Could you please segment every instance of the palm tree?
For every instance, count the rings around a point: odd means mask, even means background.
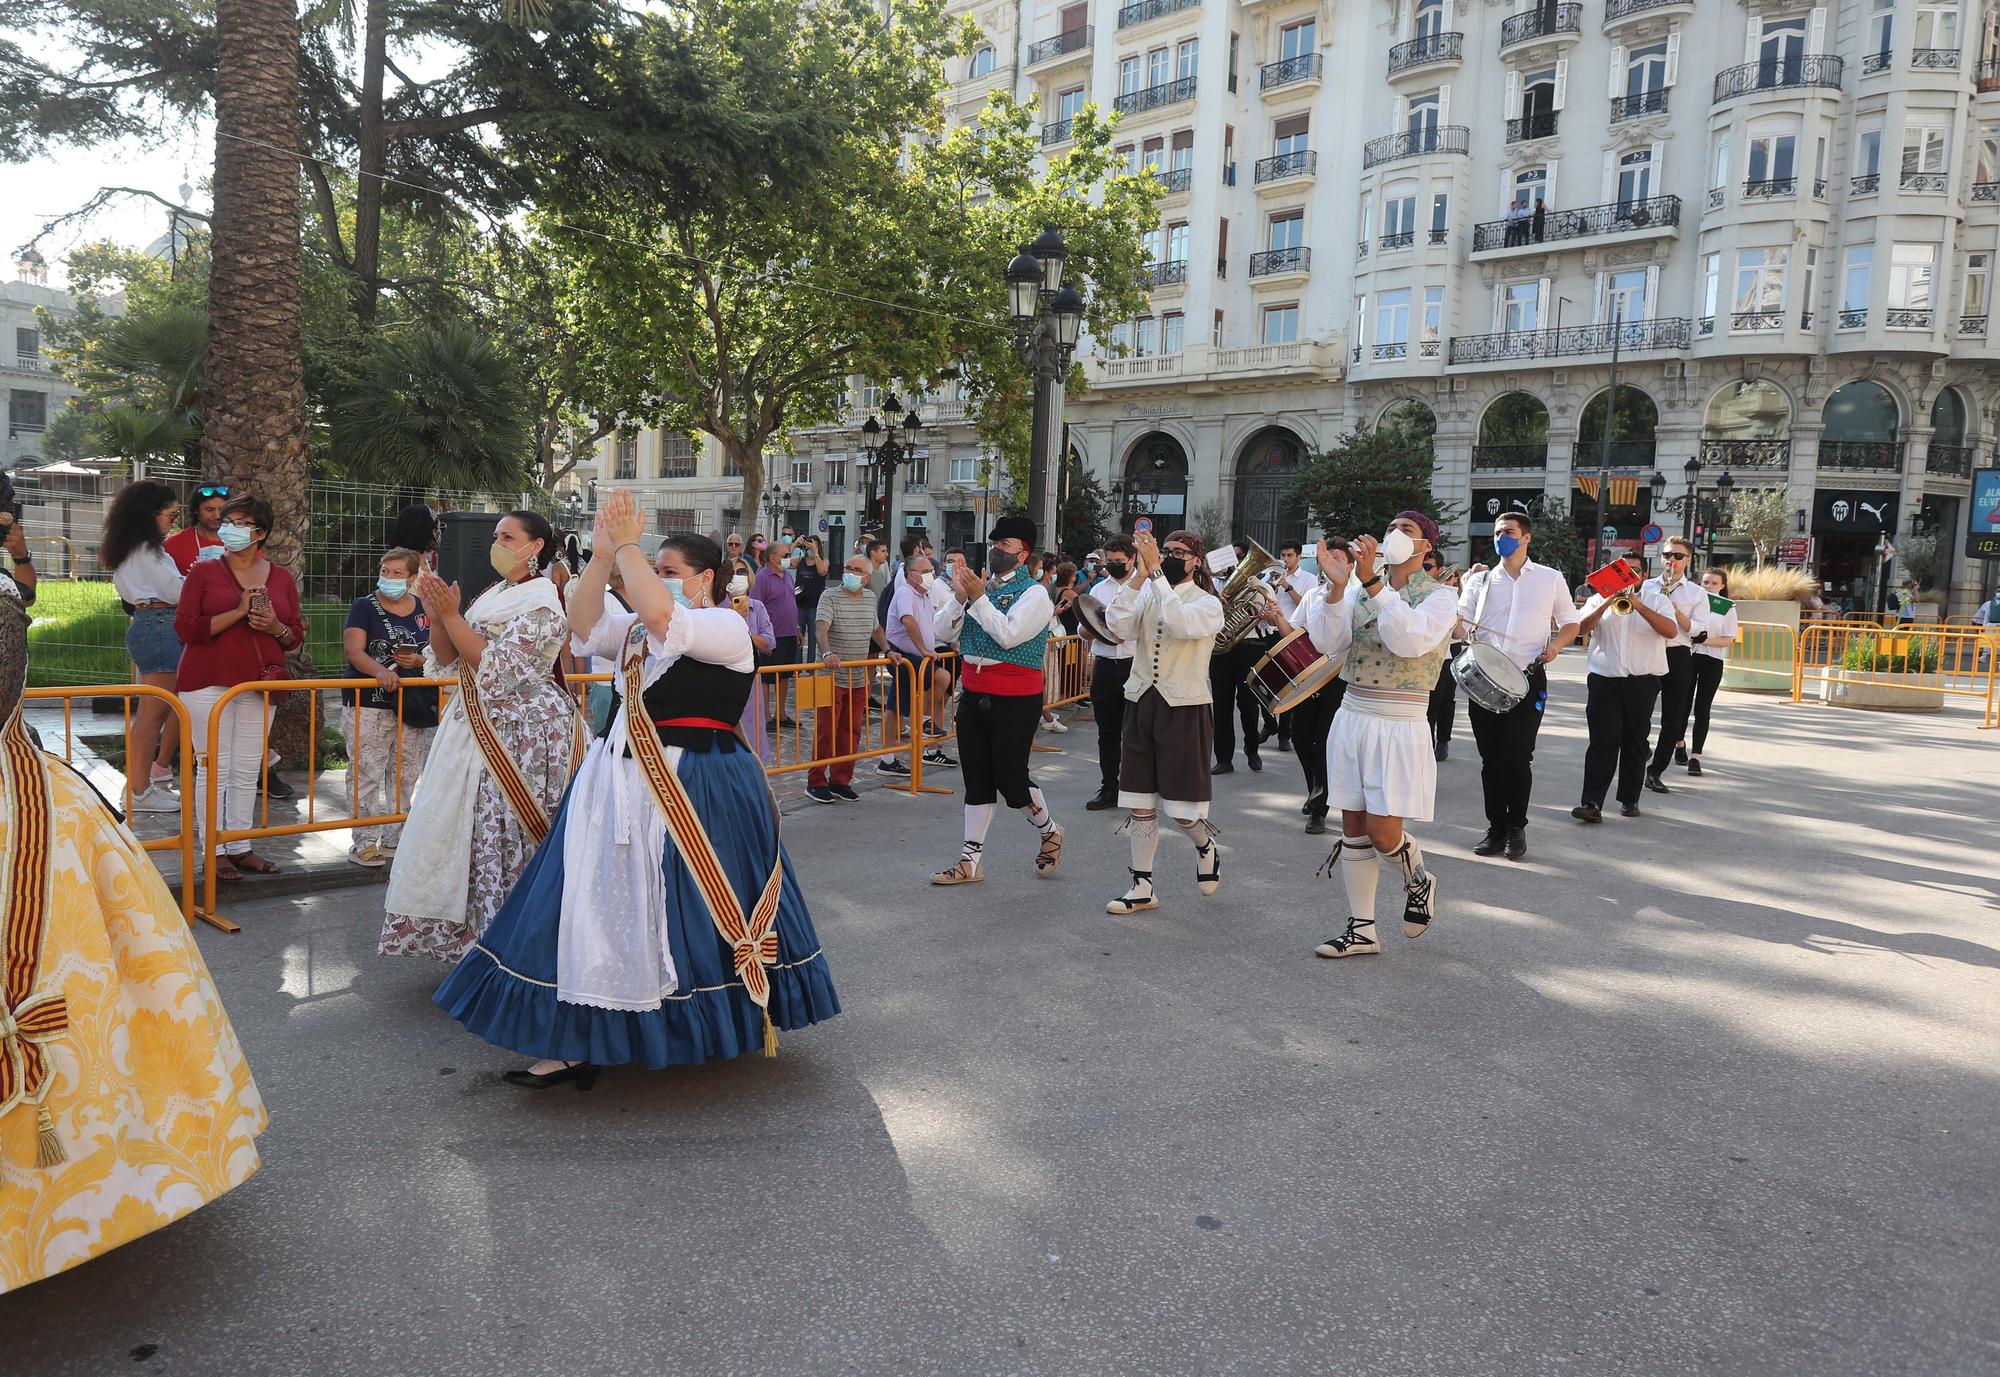
[[[175,305],[114,320],[99,345],[84,358],[78,379],[88,399],[92,440],[105,453],[135,459],[171,456],[198,459],[208,315],[203,307]]]
[[[507,492],[522,488],[533,448],[521,407],[522,386],[512,361],[482,335],[461,321],[447,321],[376,339],[365,356],[337,390],[328,412],[331,448],[347,477],[422,488],[467,488]]]

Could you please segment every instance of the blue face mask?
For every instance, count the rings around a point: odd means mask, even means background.
[[[851,572],[843,573],[842,581],[844,588],[850,593],[860,591],[864,581],[861,575]]]
[[[377,590],[381,595],[391,600],[399,600],[406,594],[409,585],[407,579],[398,579],[378,578]]]
[[[1496,552],[1502,559],[1510,557],[1520,549],[1520,542],[1518,538],[1510,534],[1503,533],[1496,536],[1493,543]]]
[[[241,552],[249,547],[255,542],[256,536],[253,528],[231,523],[225,523],[219,528],[218,535],[223,547],[231,553]]]
[[[674,579],[664,581],[677,606],[685,608],[692,607],[694,604],[684,591],[684,581],[679,579]]]

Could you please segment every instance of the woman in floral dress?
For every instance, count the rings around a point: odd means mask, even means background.
[[[389,885],[379,952],[456,962],[483,931],[534,852],[565,790],[583,738],[575,704],[553,673],[568,632],[559,599],[545,572],[555,549],[551,526],[533,511],[515,511],[499,520],[490,558],[499,578],[461,616],[459,588],[426,571],[416,589],[431,626],[424,675],[459,679],[418,783]]]

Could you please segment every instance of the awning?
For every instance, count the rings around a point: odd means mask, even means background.
[[[1608,505],[1615,507],[1636,507],[1641,479],[1633,476],[1612,476],[1609,480]],[[1598,494],[1599,477],[1595,475],[1578,475],[1573,477],[1573,485],[1587,498],[1594,501]]]

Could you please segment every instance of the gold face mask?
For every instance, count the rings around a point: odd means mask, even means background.
[[[509,547],[497,541],[492,544],[489,553],[489,563],[492,568],[502,579],[511,581],[521,562],[520,557]]]

